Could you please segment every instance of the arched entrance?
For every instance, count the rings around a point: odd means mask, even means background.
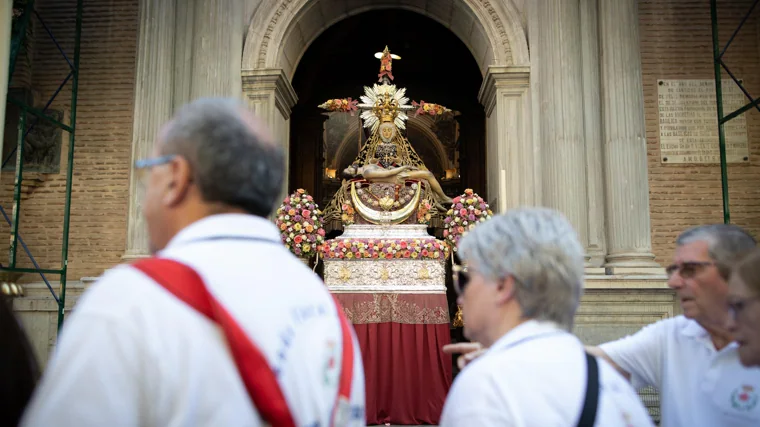
[[[333,25],[363,12],[384,9],[402,9],[426,16],[447,28],[466,46],[475,62],[483,80],[477,99],[485,109],[486,129],[484,188],[480,190],[498,211],[522,204],[532,204],[539,199],[537,152],[533,147],[530,123],[529,62],[527,42],[520,14],[512,1],[494,2],[479,0],[448,1],[376,0],[344,2],[328,0],[263,0],[254,13],[245,39],[241,71],[243,91],[251,107],[267,120],[280,140],[290,141],[291,126],[289,122],[298,98],[292,84],[299,63],[317,37]],[[388,22],[379,22],[368,28],[358,28],[344,37],[361,39],[372,33],[394,31]],[[355,90],[341,92],[336,86],[334,96],[356,96]],[[381,50],[383,46],[368,46],[369,51]],[[356,58],[349,56],[344,64],[350,65]]]
[[[376,83],[379,61],[373,54],[387,46],[403,58],[394,63],[394,83],[405,88],[410,99],[440,103],[456,111],[459,115],[451,119],[435,122],[427,116],[412,117],[405,133],[427,166],[439,179],[452,198],[469,187],[485,195],[485,112],[477,97],[482,80],[478,65],[468,49],[452,32],[437,22],[415,12],[385,9],[365,12],[346,18],[327,29],[311,44],[300,60],[291,83],[298,97],[290,119],[290,165],[289,193],[297,188],[304,188],[316,197],[321,206],[325,206],[341,182],[340,172],[352,162],[358,153],[359,138],[366,139],[365,129],[359,134],[359,117],[338,113],[328,120],[328,115],[317,106],[328,99],[350,97],[357,100],[364,92],[363,87]],[[367,31],[368,28],[377,28],[378,24],[387,27],[385,31]]]

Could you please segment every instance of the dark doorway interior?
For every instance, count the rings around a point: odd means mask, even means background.
[[[475,60],[469,50],[460,39],[444,26],[420,14],[403,10],[382,10],[362,13],[343,20],[329,28],[312,43],[300,61],[293,79],[293,86],[299,99],[292,111],[290,134],[290,175],[288,192],[303,188],[313,195],[322,207],[337,189],[324,179],[325,169],[323,150],[323,126],[327,118],[317,106],[328,99],[352,97],[357,100],[365,87],[376,83],[380,62],[373,56],[387,45],[392,52],[403,58],[393,62],[394,85],[407,88],[407,96],[412,100],[438,103],[461,113],[456,119],[459,124],[457,151],[459,163],[459,179],[446,190],[459,195],[466,188],[472,188],[485,198],[485,113],[477,97],[482,81],[482,76]],[[414,146],[414,130],[410,128],[408,137]],[[428,169],[435,172],[435,165],[427,165]]]

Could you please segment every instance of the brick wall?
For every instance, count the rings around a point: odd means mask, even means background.
[[[133,96],[138,20],[138,0],[85,0],[81,40],[80,73],[69,248],[69,280],[77,280],[84,276],[100,275],[103,270],[119,262],[125,246],[133,102]],[[38,262],[44,268],[59,268],[60,264],[68,138],[65,133],[60,173],[53,174],[22,203],[21,234]],[[68,73],[67,64],[38,21],[35,27],[35,38],[32,71],[32,84],[35,91],[35,106],[41,109]],[[73,62],[76,0],[44,0],[35,2],[37,10],[69,57]],[[0,202],[10,216],[11,209],[13,172],[4,172],[0,180]],[[50,108],[66,110],[65,120],[68,124],[71,87],[69,82]],[[27,257],[19,247],[20,266],[32,266]],[[8,236],[9,229],[1,218],[0,236]],[[7,244],[2,244],[1,263],[7,263]],[[27,275],[27,279],[38,281],[40,276]],[[57,276],[50,275],[48,279],[57,280]]]
[[[70,279],[97,275],[120,261],[125,245],[134,79],[138,19],[137,0],[88,0],[85,5],[82,35],[78,117],[78,129],[73,186],[70,244]],[[666,263],[672,252],[675,236],[688,225],[723,221],[719,165],[661,165],[659,156],[657,94],[657,79],[713,78],[709,0],[639,0],[642,63],[647,131],[653,249],[659,262]],[[64,143],[60,174],[53,175],[22,204],[21,233],[43,268],[57,268],[60,260],[67,144]],[[729,171],[732,221],[760,234],[760,114],[752,109],[747,115],[751,160],[750,165],[731,165]],[[745,83],[751,94],[760,95],[760,10],[756,12],[736,39],[726,57],[727,63]],[[42,28],[36,25],[32,78],[38,107],[47,100],[67,73],[66,64]],[[37,2],[37,9],[68,54],[73,57],[75,0],[42,0]],[[750,0],[719,1],[721,40],[725,42],[750,4]],[[10,215],[12,173],[6,171],[0,178],[0,202]],[[52,107],[68,110],[70,86],[66,87]],[[8,236],[8,227],[0,219],[0,235]],[[30,266],[27,257],[20,251],[21,266]],[[7,258],[7,248],[0,249],[1,263]]]
[[[677,234],[688,226],[723,222],[720,165],[689,165],[661,164],[659,145],[659,120],[657,100],[657,79],[713,79],[711,18],[709,0],[639,0],[639,8],[642,64],[648,151],[651,220],[653,249],[659,263],[667,263],[671,256]],[[750,148],[750,164],[730,164],[728,173],[731,217],[732,223],[745,227],[760,238],[760,138],[760,112],[751,109],[746,115]],[[760,11],[756,11],[729,48],[724,60],[737,78],[743,79],[746,87],[753,96],[760,96],[760,64],[758,26]],[[752,2],[751,0],[726,0],[718,2],[720,42],[725,45]],[[725,72],[723,78],[731,78]]]

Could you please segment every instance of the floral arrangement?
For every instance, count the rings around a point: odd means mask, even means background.
[[[466,189],[463,194],[453,199],[452,204],[452,208],[448,210],[444,222],[444,237],[455,253],[457,251],[456,247],[460,239],[472,228],[479,223],[491,218],[493,214],[486,202],[471,189]]]
[[[337,99],[331,99],[320,105],[318,107],[329,111],[350,112],[353,116],[353,112],[358,110],[357,109],[358,100],[353,100],[350,96],[349,98]]]
[[[418,104],[416,101],[412,101],[412,106],[418,108],[415,112],[415,117],[421,114],[424,115],[436,116],[451,112],[451,110],[441,105],[432,103],[427,103],[421,100]]]
[[[282,241],[288,249],[298,257],[308,258],[319,251],[324,242],[325,231],[323,227],[322,213],[313,199],[304,189],[298,189],[292,194],[286,197],[283,203],[277,210],[276,225],[280,231]]]
[[[430,211],[432,207],[430,203],[426,200],[424,200],[419,203],[417,211],[417,222],[420,224],[429,224],[431,217]]]
[[[448,255],[448,247],[441,241],[434,239],[337,239],[329,242],[322,247],[322,254],[325,259],[397,259],[404,258],[434,260],[445,259]]]
[[[341,207],[342,212],[341,219],[344,226],[350,225],[354,223],[354,218],[355,212],[353,208],[350,203],[344,203]]]

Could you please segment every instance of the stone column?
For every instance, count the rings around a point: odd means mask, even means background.
[[[584,125],[583,81],[582,77],[580,13],[578,1],[556,0],[537,0],[534,9],[538,23],[536,33],[530,36],[536,38],[536,45],[541,57],[541,64],[538,79],[539,116],[541,121],[541,144],[543,167],[543,204],[564,213],[575,229],[585,249],[588,249],[588,207],[586,173],[586,155]]]
[[[12,0],[0,0],[0,136],[4,135],[5,113],[8,84],[10,76],[8,75],[9,69],[12,16]],[[0,153],[2,153],[3,143],[4,138],[0,138]]]
[[[283,187],[281,200],[289,190],[288,180],[289,156],[289,135],[290,125],[289,120],[292,108],[297,101],[297,96],[289,80],[281,69],[259,69],[255,70],[242,70],[242,91],[251,109],[268,124],[276,139],[282,143],[285,150],[286,160],[285,158],[286,180]]]
[[[182,7],[177,10],[176,22],[175,45],[174,103],[175,109],[195,99],[202,97],[233,97],[238,98],[242,96],[240,72],[243,32],[248,23],[243,16],[244,2],[240,0],[187,0]]]
[[[602,137],[599,62],[598,27],[598,0],[580,0],[581,47],[583,91],[584,134],[586,143],[586,170],[588,205],[588,246],[587,253],[590,257],[590,264],[596,268],[604,265],[606,253],[604,202],[603,167]]]
[[[605,163],[607,240],[608,246],[607,267],[622,273],[628,268],[657,267],[651,249],[650,220],[643,92],[639,43],[638,13],[636,0],[599,0],[599,27],[604,159]]]
[[[140,23],[135,86],[135,99],[132,146],[132,161],[150,156],[153,148],[153,143],[161,126],[170,119],[173,111],[172,99],[175,29],[175,0],[146,0],[139,3],[139,15]],[[129,260],[149,256],[149,247],[146,223],[141,211],[142,187],[138,185],[133,167],[131,171],[128,215],[126,251],[122,259]]]
[[[531,121],[530,68],[525,66],[504,67],[500,66],[490,66],[480,90],[479,99],[485,108],[486,120],[487,195],[488,201],[494,211],[498,212],[524,205],[536,205],[540,203],[541,192],[539,151],[533,143]]]

